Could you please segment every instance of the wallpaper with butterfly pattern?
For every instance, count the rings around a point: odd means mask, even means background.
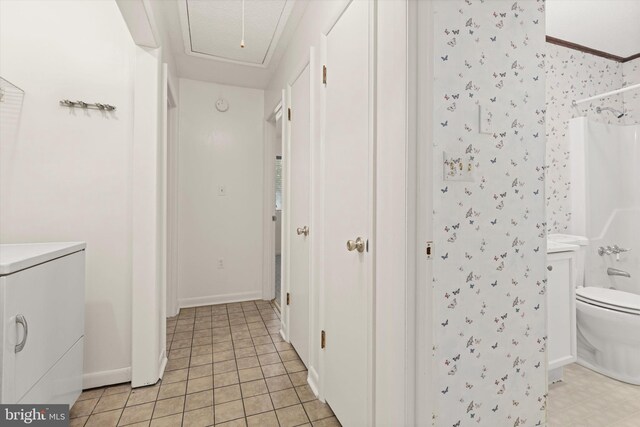
[[[640,89],[633,90],[624,93],[624,106],[626,111],[625,124],[640,124]],[[634,84],[640,84],[640,58],[636,59],[622,64],[624,81],[623,84],[626,86]],[[638,49],[640,50],[640,45]]]
[[[548,230],[552,233],[569,232],[571,215],[570,148],[568,130],[568,123],[571,118],[585,116],[592,120],[612,124],[636,124],[640,118],[640,99],[639,90],[616,95],[586,103],[573,107],[572,101],[577,100],[620,88],[627,84],[640,82],[638,75],[640,60],[622,63],[548,43],[546,49],[546,104],[547,112],[546,123],[547,145],[546,193]],[[624,117],[619,119],[609,112],[597,113],[596,108],[607,106],[629,113]]]
[[[436,251],[433,263],[435,392],[434,425],[450,427],[473,426],[510,427],[544,425],[546,397],[545,267],[546,237],[544,182],[545,146],[545,6],[543,0],[441,0],[434,2],[434,236]],[[443,181],[443,156],[444,152],[463,160],[464,169],[470,162],[474,181]],[[483,107],[491,119],[490,133],[479,133],[479,106]]]

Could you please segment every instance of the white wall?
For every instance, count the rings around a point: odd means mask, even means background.
[[[262,90],[244,88],[180,79],[178,198],[179,203],[178,222],[178,298],[181,306],[188,306],[262,298],[263,229],[263,128],[264,95]],[[228,112],[222,113],[216,110],[215,101],[224,97],[229,104]],[[218,196],[218,188],[222,184],[226,189],[226,196]],[[221,257],[224,261],[224,268],[220,269],[217,262]]]
[[[110,1],[1,1],[0,7],[0,75],[21,87],[25,92],[16,139],[3,139],[0,144],[0,238],[1,242],[87,241],[86,262],[85,385],[129,380],[131,358],[131,220],[132,126],[132,64],[135,47],[116,4]],[[105,102],[117,106],[116,112],[74,111],[58,105],[58,101],[66,98],[91,102]]]
[[[547,0],[546,5],[546,34],[558,38],[623,57],[627,57],[639,53],[640,27],[637,23],[640,19],[640,3],[636,0]]]
[[[265,117],[269,116],[280,101],[282,91],[300,65],[303,58],[307,57],[310,45],[316,47],[317,63],[319,63],[320,34],[326,30],[328,25],[335,20],[336,16],[344,8],[345,0],[323,0],[321,1],[309,1],[302,18],[284,54],[265,91]]]

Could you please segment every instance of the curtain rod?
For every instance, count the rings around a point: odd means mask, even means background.
[[[574,100],[572,104],[575,105],[594,100],[625,92],[631,90],[640,88],[640,83],[638,83],[615,90],[598,95],[597,95],[577,101]]]

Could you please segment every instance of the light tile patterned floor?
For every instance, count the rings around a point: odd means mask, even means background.
[[[565,367],[564,381],[550,385],[548,401],[548,427],[640,427],[640,387],[617,381],[576,364],[572,364]]]
[[[306,382],[307,371],[294,349],[280,338],[278,313],[269,302],[261,301],[248,302],[182,309],[178,316],[167,320],[167,344],[169,359],[163,380],[156,385],[132,390],[129,383],[84,391],[71,410],[71,427],[110,427],[127,425],[159,427],[186,426],[265,426],[340,426],[328,405],[317,400]]]

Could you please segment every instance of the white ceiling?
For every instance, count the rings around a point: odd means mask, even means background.
[[[640,52],[640,0],[546,0],[546,34],[561,39],[623,57],[631,56]]]
[[[307,1],[295,0],[245,0],[245,48],[240,48],[241,32],[241,0],[167,0],[153,2],[154,8],[161,16],[163,30],[167,33],[180,77],[203,81],[254,88],[265,88],[281,58],[307,5]]]
[[[181,10],[181,22],[187,51],[209,57],[213,59],[230,60],[253,65],[267,65],[284,27],[293,4],[293,0],[245,0],[245,48],[240,47],[242,23],[242,2],[238,0],[180,0]]]

